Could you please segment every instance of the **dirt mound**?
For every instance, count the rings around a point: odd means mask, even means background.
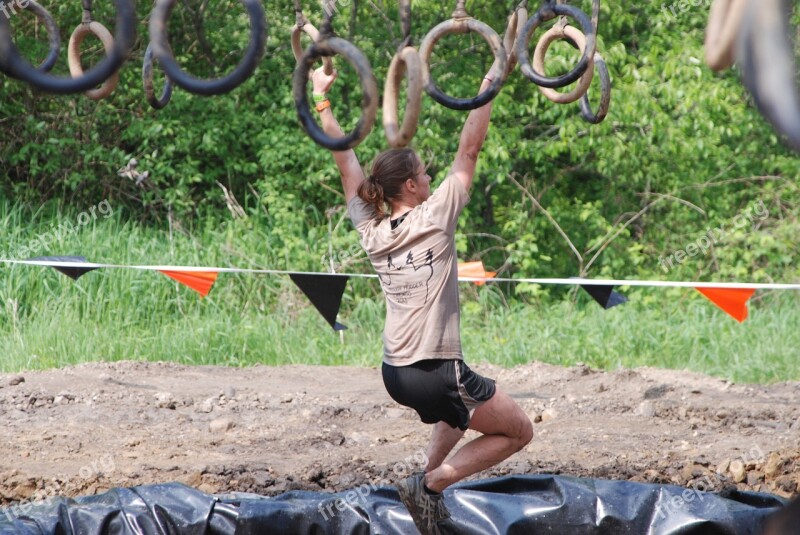
[[[0,503],[29,502],[52,496],[94,494],[112,487],[179,481],[211,493],[234,491],[273,495],[296,489],[340,491],[358,486],[389,484],[420,466],[430,427],[418,422],[413,412],[395,404],[385,392],[377,369],[294,366],[249,368],[187,367],[164,363],[119,362],[90,364],[59,370],[0,376],[0,414],[5,426],[0,440]],[[549,473],[683,485],[703,490],[746,489],[792,497],[800,492],[800,431],[798,399],[800,384],[739,385],[689,372],[648,369],[601,372],[584,367],[562,368],[536,363],[511,369],[475,364],[477,372],[497,379],[499,386],[511,394],[535,422],[533,442],[524,450],[480,478],[510,474]]]

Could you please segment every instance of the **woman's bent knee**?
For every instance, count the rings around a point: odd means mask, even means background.
[[[514,416],[517,421],[514,427],[514,433],[510,438],[514,439],[518,451],[520,450],[530,443],[533,437],[533,426],[531,421],[527,414],[518,407]]]
[[[521,449],[531,442],[533,438],[533,426],[531,421],[529,417],[523,413],[523,417],[524,421],[519,438],[519,449]]]

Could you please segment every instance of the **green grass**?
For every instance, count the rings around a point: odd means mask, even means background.
[[[0,372],[53,368],[94,361],[140,360],[239,366],[299,364],[375,366],[380,363],[384,307],[377,280],[350,280],[339,319],[350,328],[341,336],[333,332],[286,276],[222,275],[206,300],[157,273],[128,270],[95,271],[74,282],[49,268],[14,266],[0,272]],[[605,312],[582,294],[574,301],[508,306],[497,287],[463,285],[462,299],[462,333],[465,355],[469,362],[485,361],[508,367],[538,360],[559,365],[582,363],[601,369],[644,366],[693,370],[741,382],[770,382],[800,379],[795,359],[800,342],[800,295],[793,292],[764,294],[751,305],[751,318],[740,326],[693,290],[640,289],[628,292],[633,302]],[[210,223],[190,232],[143,227],[115,216],[99,219],[47,249],[36,250],[32,255],[82,254],[92,261],[118,263],[165,263],[309,270],[325,269],[314,262],[328,246],[324,239],[310,240],[289,256],[287,247],[259,221]],[[72,217],[51,212],[33,213],[0,204],[0,218],[7,241],[0,251],[14,250]],[[362,261],[351,268],[362,271],[368,268]]]
[[[579,363],[606,370],[642,366],[692,370],[740,382],[765,383],[800,379],[797,363],[797,348],[800,341],[800,298],[797,294],[772,295],[752,306],[750,318],[743,324],[737,323],[693,290],[653,304],[643,303],[642,293],[665,293],[657,288],[643,292],[630,303],[605,312],[593,303],[578,304],[562,303],[546,307],[526,307],[517,311],[494,311],[482,321],[475,315],[468,315],[464,324],[464,344],[468,358],[510,366],[535,360],[558,365],[573,365]]]

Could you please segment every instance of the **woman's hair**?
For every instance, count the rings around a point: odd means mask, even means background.
[[[418,157],[414,150],[406,148],[388,150],[379,154],[372,163],[371,171],[368,177],[359,187],[358,196],[367,203],[375,207],[378,218],[383,218],[386,214],[385,204],[399,197],[402,192],[403,184],[410,178],[415,178],[420,171]]]

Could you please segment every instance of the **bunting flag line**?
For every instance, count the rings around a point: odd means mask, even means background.
[[[581,285],[581,288],[585,291],[602,307],[607,310],[614,307],[628,302],[628,298],[614,290],[614,286],[596,285]]]
[[[328,322],[335,331],[344,330],[348,328],[336,321],[341,304],[342,299],[349,277],[344,276],[293,273],[289,275],[291,279],[306,296],[320,313]]]
[[[289,275],[336,331],[346,328],[335,320],[348,278],[378,278],[378,274],[336,274],[321,272],[301,272],[282,270],[186,266],[132,265],[93,263],[80,256],[51,256],[22,260],[0,259],[0,264],[40,266],[53,268],[76,280],[90,271],[101,269],[132,269],[144,271],[159,271],[206,297],[220,273],[280,275]],[[459,265],[459,281],[480,284],[495,282],[580,286],[606,309],[627,302],[627,298],[614,291],[614,287],[694,288],[741,323],[748,317],[747,302],[757,290],[800,290],[800,283],[734,283],[711,282],[568,278],[498,278],[495,273],[485,271],[482,262],[470,262]]]
[[[158,271],[180,283],[196,291],[203,297],[208,296],[213,285],[216,281],[218,277],[218,272],[211,271],[203,272],[171,271],[173,270],[158,270]]]
[[[670,281],[635,280],[615,279],[559,278],[506,278],[494,277],[490,279],[470,277],[458,277],[461,282],[475,282],[480,280],[486,282],[521,283],[548,285],[593,285],[643,287],[743,289],[764,290],[800,290],[800,283],[769,283]],[[186,266],[109,264],[88,262],[80,264],[82,268],[101,269],[132,269],[146,271],[179,271],[191,273],[204,272],[251,274],[262,274],[285,275],[295,274],[322,275],[333,277],[366,278],[378,279],[378,274],[350,273],[306,272],[283,270]],[[0,259],[0,263],[16,265],[25,265],[51,267],[75,267],[75,262]]]
[[[52,267],[58,271],[74,280],[78,280],[83,275],[99,268],[95,267],[79,267],[59,266],[53,265]],[[80,256],[53,256],[51,257],[39,257],[30,259],[34,261],[61,263],[72,263],[76,264],[87,263],[87,258]]]
[[[747,318],[749,313],[747,303],[755,292],[755,289],[737,289],[715,288],[695,288],[702,294],[712,302],[740,323],[743,323]]]
[[[473,262],[464,262],[458,264],[458,276],[460,280],[465,278],[474,279],[472,282],[479,286],[485,285],[486,279],[494,278],[496,274],[495,272],[487,272],[482,261],[477,261]]]

